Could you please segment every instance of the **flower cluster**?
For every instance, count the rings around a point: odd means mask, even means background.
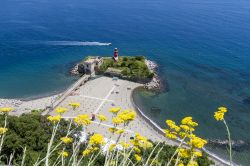
[[[166,137],[170,138],[171,139],[176,139],[177,137],[177,132],[181,131],[180,130],[180,127],[176,125],[176,123],[174,121],[170,120],[166,120],[166,123],[169,128],[169,129],[164,130],[166,135]]]
[[[106,116],[99,114],[97,116],[100,121],[103,122],[101,121],[106,121],[107,120]]]
[[[0,127],[0,135],[6,134],[5,133],[9,130],[6,128]]]
[[[64,157],[68,157],[69,155],[69,153],[65,151],[61,151],[60,153],[59,151],[59,155],[60,155]]]
[[[100,146],[104,144],[104,137],[100,134],[95,134],[91,136],[88,143],[88,146],[82,153],[83,156],[86,156],[93,153],[94,152],[100,149]]]
[[[129,110],[125,110],[123,111],[118,114],[117,115],[117,116],[112,118],[112,120],[113,124],[117,126],[118,125],[122,124],[126,125],[130,124],[128,123],[132,121],[135,119],[136,115],[135,111]]]
[[[109,111],[110,112],[114,114],[116,114],[122,109],[119,107],[112,107],[114,108],[110,108]]]
[[[74,102],[70,103],[69,102],[69,106],[71,106],[74,110],[79,107],[80,107],[80,103]]]
[[[12,109],[14,108],[8,107],[2,107],[4,108],[0,108],[0,112],[3,113],[8,113],[14,110]]]
[[[153,147],[153,145],[150,141],[149,142],[147,138],[140,135],[141,134],[136,133],[134,140],[132,140],[130,141],[133,146],[134,152],[135,150],[135,154],[134,156],[137,161],[141,161],[141,154],[140,156],[141,151],[140,148],[145,149],[147,149]]]
[[[51,122],[55,124],[55,123],[60,121],[61,120],[61,116],[59,115],[55,115],[57,116],[48,116],[47,119]]]
[[[61,137],[60,139],[63,143],[68,144],[73,142],[73,139],[69,137]]]
[[[225,107],[220,107],[217,109],[219,110],[214,113],[214,117],[217,121],[221,121],[224,120],[224,115],[227,111],[227,108]]]
[[[74,122],[79,125],[86,126],[92,123],[92,122],[89,117],[89,115],[85,114],[80,114],[82,115],[78,115],[78,116],[74,118]]]
[[[90,137],[89,144],[89,145],[93,146],[102,145],[104,142],[104,137],[100,134],[94,134],[94,135]]]
[[[93,153],[98,150],[100,149],[97,147],[93,147],[89,146],[91,147],[87,147],[82,153],[83,156],[87,156]]]
[[[201,138],[196,136],[196,135],[193,134],[189,136],[189,140],[190,139],[188,143],[191,147],[200,149],[204,147],[205,144],[207,144],[207,141]]]
[[[114,117],[113,119],[112,117],[112,121],[114,125],[119,125],[125,122],[120,118],[118,117]]]
[[[136,114],[135,111],[129,110],[125,110],[121,112],[116,116],[125,122],[127,123],[135,119],[136,118]]]
[[[61,114],[65,113],[68,109],[66,108],[60,107],[58,107],[55,109],[56,113]]]

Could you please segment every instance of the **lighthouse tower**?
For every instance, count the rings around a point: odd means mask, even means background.
[[[116,47],[114,50],[114,58],[117,62],[118,60],[118,49]]]

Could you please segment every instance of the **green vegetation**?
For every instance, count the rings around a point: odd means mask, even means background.
[[[33,110],[31,114],[24,114],[19,117],[15,116],[8,116],[8,125],[7,123],[8,131],[4,139],[5,140],[3,146],[1,153],[5,155],[1,157],[1,163],[7,163],[8,157],[14,152],[13,161],[13,165],[21,165],[23,154],[24,149],[26,146],[26,159],[25,161],[26,165],[33,165],[39,157],[41,158],[45,156],[49,140],[50,140],[53,126],[47,121],[46,117],[40,115],[37,110]],[[66,135],[68,122],[63,120],[61,122],[61,128],[58,132],[55,139],[55,143],[59,143],[61,137]],[[5,117],[2,114],[0,117],[0,125],[3,126]],[[55,161],[58,155],[54,154],[50,160]]]
[[[72,165],[76,166],[81,165],[85,166],[103,165],[107,166],[116,165],[133,165],[172,166],[176,165],[181,166],[208,166],[213,164],[202,150],[202,149],[208,142],[193,133],[198,125],[190,116],[182,118],[180,125],[171,120],[166,120],[167,127],[164,131],[167,139],[160,142],[153,142],[147,138],[137,133],[129,136],[130,140],[127,140],[125,128],[129,126],[130,122],[134,121],[136,117],[136,112],[132,110],[123,110],[119,107],[110,108],[109,112],[113,114],[112,119],[113,127],[107,129],[109,132],[118,136],[115,143],[109,144],[111,141],[106,141],[104,135],[97,133],[86,133],[88,137],[84,141],[78,132],[88,127],[92,122],[88,114],[77,115],[68,122],[62,119],[62,115],[69,109],[67,108],[59,107],[54,110],[58,114],[54,116],[41,116],[38,109],[29,114],[24,114],[19,117],[13,116],[9,116],[9,112],[14,109],[9,107],[0,108],[0,127],[0,144],[0,165],[44,165],[48,166],[53,165]],[[222,121],[226,126],[229,139],[230,160],[231,166],[233,162],[231,154],[231,141],[230,132],[223,115],[227,112],[227,107],[219,107],[214,114],[214,118],[218,121]],[[173,146],[167,145],[168,138],[175,141],[178,139],[178,146]],[[74,112],[80,107],[80,103],[72,103],[69,104]],[[104,115],[98,114],[97,118],[100,122],[108,120]],[[118,128],[118,126],[123,126],[123,128]],[[125,141],[121,140],[125,137]],[[116,137],[109,137],[113,139]]]
[[[25,163],[27,166],[34,165],[38,158],[43,159],[45,156],[49,141],[51,137],[53,126],[48,120],[46,116],[41,116],[38,111],[34,111],[30,114],[25,114],[19,117],[13,116],[8,116],[8,131],[5,136],[4,141],[2,152],[1,153],[5,155],[2,156],[0,164],[4,164],[8,163],[8,157],[14,152],[12,164],[15,165],[21,165],[24,149],[26,147],[25,159]],[[154,146],[150,148],[142,149],[141,155],[145,158],[148,158],[150,154],[152,159],[157,158],[157,163],[164,163],[171,158],[175,151],[177,147],[173,146],[166,145],[165,143],[161,143],[157,145],[157,143],[153,143]],[[60,120],[60,130],[57,131],[54,141],[54,144],[58,144],[61,137],[65,136],[67,131],[68,122],[64,120]],[[104,154],[100,154],[98,150],[92,155],[98,157],[93,161],[92,165],[104,165],[106,158]],[[202,157],[198,157],[197,160],[199,166],[208,166],[213,163],[208,159],[206,153]],[[50,158],[50,163],[55,163],[58,156],[58,149],[64,149],[60,145],[56,152],[53,153]],[[88,165],[91,159],[90,157],[84,157],[80,165]],[[129,156],[133,163],[136,163],[136,165],[142,165],[139,163],[134,159],[135,152],[132,152]],[[65,150],[72,154],[72,146],[67,146]],[[4,118],[3,114],[0,117],[1,123],[0,125],[3,126]],[[65,158],[65,165],[70,165],[69,158]],[[79,149],[85,149],[87,145],[84,142]],[[183,162],[186,164],[191,158],[186,158]],[[80,150],[77,155],[81,158],[82,154]],[[155,146],[157,146],[153,153],[151,153]],[[70,137],[74,137],[72,133]],[[170,165],[174,165],[175,161]],[[158,154],[159,150],[162,153]],[[121,162],[123,159],[121,156]]]
[[[124,77],[131,79],[141,79],[139,80],[146,79],[151,79],[154,75],[155,74],[150,71],[145,63],[145,57],[141,56],[129,57],[131,56],[120,56],[118,61],[117,62],[112,58],[104,58],[104,62],[103,63],[100,67],[99,71],[104,73],[108,68],[113,68],[118,69],[122,72],[118,73],[120,74]]]

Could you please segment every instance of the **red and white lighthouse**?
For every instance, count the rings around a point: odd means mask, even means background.
[[[114,50],[114,58],[117,62],[118,60],[118,49],[116,47]]]

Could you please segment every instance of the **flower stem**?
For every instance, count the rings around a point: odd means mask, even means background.
[[[229,128],[225,120],[223,119],[224,124],[225,124],[228,136],[229,144],[229,150],[230,164],[232,166],[232,147],[231,136]]]
[[[4,140],[5,135],[4,133],[1,137],[0,149],[0,153],[1,155],[2,147]],[[7,115],[5,115],[5,117],[4,128],[6,128],[7,124]]]
[[[172,156],[171,157],[167,164],[167,166],[168,166],[172,163],[171,162],[176,154],[177,154],[178,150],[182,145],[183,144],[186,137],[186,135],[181,141],[179,145]]]

